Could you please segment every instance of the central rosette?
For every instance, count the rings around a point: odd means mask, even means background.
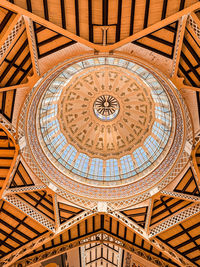
[[[110,95],[103,95],[101,96],[100,96],[95,100],[93,110],[94,108],[94,112],[97,117],[98,118],[103,121],[109,121],[115,119],[119,112],[119,104],[116,98]]]

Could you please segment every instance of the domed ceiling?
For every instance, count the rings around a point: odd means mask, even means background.
[[[62,190],[87,198],[110,199],[131,198],[135,194],[149,190],[158,183],[162,184],[168,173],[167,180],[173,179],[173,165],[181,158],[186,139],[190,142],[190,130],[185,128],[185,118],[190,122],[187,109],[177,89],[168,81],[164,75],[152,69],[148,66],[131,58],[115,56],[111,57],[103,55],[99,57],[89,57],[89,59],[75,58],[56,67],[43,77],[30,93],[28,100],[30,104],[24,106],[22,114],[28,114],[25,118],[21,115],[20,121],[27,121],[26,130],[28,146],[37,167],[43,170],[44,180],[54,182]],[[179,168],[184,166],[184,161],[182,163]]]
[[[200,204],[200,88],[200,3],[196,0],[97,0],[43,0],[0,0],[0,267],[14,266],[18,267],[41,266],[55,262],[53,256],[58,256],[62,264],[79,267],[114,266],[122,267],[134,265],[138,267],[153,266],[171,267],[180,266],[190,267],[200,266],[199,238]]]
[[[39,132],[42,136],[46,147],[55,159],[58,166],[57,162],[72,172],[86,178],[94,180],[107,181],[120,180],[135,176],[153,164],[164,150],[167,152],[166,146],[171,133],[172,121],[172,114],[169,100],[164,90],[151,73],[142,67],[131,62],[115,58],[105,58],[101,57],[83,61],[72,65],[61,73],[50,85],[46,91],[41,101],[39,108],[39,124],[41,128]]]

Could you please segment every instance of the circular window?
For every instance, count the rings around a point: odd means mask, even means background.
[[[117,100],[114,96],[108,95],[101,95],[95,100],[93,108],[94,112],[97,117],[98,118],[103,121],[109,121],[115,119],[119,112],[119,104]]]

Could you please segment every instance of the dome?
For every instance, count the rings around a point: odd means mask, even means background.
[[[47,156],[51,155],[51,159],[58,169],[70,170],[73,177],[78,176],[85,179],[112,184],[112,181],[119,181],[140,175],[146,169],[150,170],[158,164],[160,155],[170,147],[168,142],[172,131],[172,110],[167,93],[157,79],[145,68],[129,61],[112,57],[96,57],[88,60],[84,60],[71,65],[59,74],[46,89],[38,108],[38,119],[39,129],[38,134],[41,140],[41,145]]]
[[[85,197],[102,199],[114,199],[117,193],[117,198],[131,197],[135,194],[149,190],[157,184],[169,179],[169,173],[181,155],[183,148],[186,131],[184,129],[184,117],[187,110],[177,90],[169,80],[162,74],[144,63],[123,55],[109,55],[103,54],[84,57],[75,58],[57,66],[46,74],[35,86],[28,99],[27,120],[26,134],[29,146],[35,166],[40,169],[40,176],[47,184],[52,183],[63,192],[69,192]]]

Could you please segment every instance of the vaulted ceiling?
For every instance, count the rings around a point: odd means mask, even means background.
[[[134,262],[140,266],[195,266],[200,266],[200,189],[199,185],[200,175],[200,2],[196,0],[70,0],[9,0],[0,0],[0,199],[0,266],[27,266],[41,262],[60,254],[67,253],[73,248],[81,247],[79,255],[81,264],[81,253],[85,255],[85,266],[93,266],[97,263],[106,266],[129,266]],[[84,54],[102,53],[125,53],[145,60],[163,72],[177,87],[184,98],[192,116],[195,135],[190,160],[185,168],[170,185],[160,192],[156,193],[147,201],[119,210],[110,209],[106,212],[97,209],[87,210],[82,203],[78,206],[58,195],[44,185],[21,155],[16,129],[21,107],[27,94],[44,73],[65,59]]]

